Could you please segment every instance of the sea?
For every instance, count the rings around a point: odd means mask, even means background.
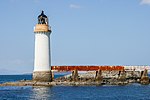
[[[29,86],[8,86],[0,87],[0,100],[150,100],[150,85],[145,85],[135,84],[131,84],[133,85],[119,86],[55,86],[49,87],[39,86],[35,87]],[[0,83],[11,82],[20,80],[25,79],[30,80],[32,79],[32,75],[0,75]],[[55,78],[58,77],[60,77],[60,75],[56,75]]]

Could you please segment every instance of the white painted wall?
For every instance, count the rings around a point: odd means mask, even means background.
[[[45,32],[41,32],[39,33],[35,33],[35,53],[34,58],[35,56],[34,61],[34,71],[49,71],[50,69],[51,64],[50,59],[51,59],[50,56],[50,32],[47,32],[43,33]]]

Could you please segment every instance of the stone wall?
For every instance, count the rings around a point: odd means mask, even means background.
[[[33,81],[46,82],[51,82],[52,80],[52,72],[50,71],[37,71],[33,72]]]

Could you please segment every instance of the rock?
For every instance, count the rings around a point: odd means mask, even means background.
[[[141,84],[147,85],[148,83],[149,85],[149,81],[148,72],[146,68],[142,74],[141,79]]]
[[[72,80],[74,81],[78,81],[78,71],[76,70],[75,69],[72,73]]]
[[[102,71],[101,70],[97,70],[99,71],[96,71],[95,81],[99,82],[100,83],[101,83],[103,79],[102,75]]]
[[[118,81],[122,82],[126,81],[126,73],[123,69],[123,71],[119,71],[119,74]]]

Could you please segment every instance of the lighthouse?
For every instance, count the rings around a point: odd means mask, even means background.
[[[35,38],[35,48],[34,59],[34,63],[33,80],[36,81],[44,82],[48,82],[52,81],[51,63],[50,50],[50,40],[51,28],[49,27],[48,18],[44,13],[44,11],[42,11],[42,12],[38,17],[38,22],[34,28]]]

